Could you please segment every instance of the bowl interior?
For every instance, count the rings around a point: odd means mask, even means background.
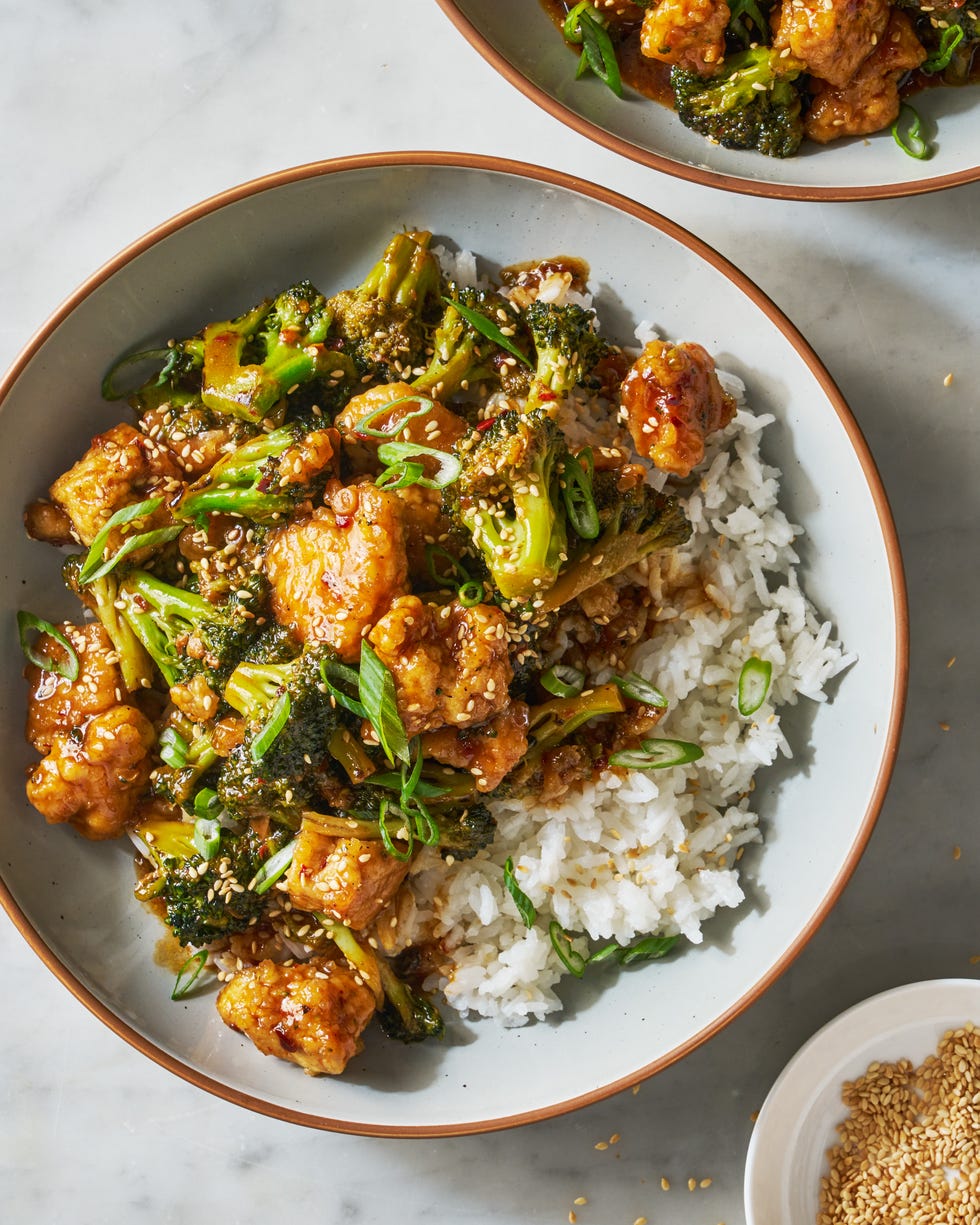
[[[918,93],[914,101],[936,150],[929,159],[919,161],[903,153],[887,130],[866,138],[853,138],[822,147],[807,143],[799,154],[785,160],[721,148],[683,127],[671,110],[628,90],[620,100],[594,75],[575,80],[576,59],[537,0],[438,0],[462,32],[514,85],[551,113],[585,135],[630,158],[677,176],[723,188],[766,196],[845,199],[905,195],[975,180],[980,174],[974,130],[978,93],[976,89],[937,88]]]
[[[752,406],[775,414],[765,451],[784,471],[784,504],[791,520],[803,525],[806,590],[860,661],[840,680],[830,705],[792,710],[786,723],[795,760],[762,776],[758,796],[767,845],[745,856],[746,904],[708,924],[705,943],[665,963],[622,974],[601,991],[594,980],[571,985],[565,1019],[518,1030],[454,1020],[445,1044],[403,1049],[376,1039],[340,1080],[313,1080],[278,1060],[265,1059],[220,1023],[209,997],[170,1003],[172,972],[153,960],[163,928],[131,898],[133,873],[125,846],[87,843],[68,829],[45,826],[23,799],[24,770],[32,757],[23,737],[25,689],[15,635],[9,628],[0,657],[0,725],[9,748],[2,777],[5,819],[0,825],[0,872],[14,919],[62,978],[126,1038],[189,1079],[260,1109],[324,1126],[392,1132],[474,1130],[554,1112],[621,1086],[681,1055],[741,1008],[789,961],[842,886],[871,830],[895,752],[904,688],[905,630],[902,583],[894,533],[872,463],[850,415],[817,360],[762,295],[678,227],[599,189],[575,190],[550,172],[474,159],[456,166],[437,154],[308,167],[178,219],[96,276],[70,310],[49,326],[15,373],[0,413],[0,482],[8,543],[2,566],[3,618],[10,628],[19,607],[51,619],[77,611],[60,587],[57,555],[19,530],[22,507],[83,451],[90,437],[126,414],[99,399],[101,374],[120,353],[193,332],[207,319],[238,314],[268,292],[307,275],[325,292],[358,282],[392,232],[409,224],[476,252],[491,266],[565,252],[587,257],[607,331],[628,342],[635,321],[652,320],[671,338],[697,340],[747,383]]]

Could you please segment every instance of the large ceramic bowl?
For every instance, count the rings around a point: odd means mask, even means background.
[[[133,245],[92,276],[34,337],[0,387],[0,486],[7,544],[1,570],[6,647],[0,653],[0,733],[8,747],[2,776],[4,821],[0,822],[0,898],[16,926],[62,983],[123,1038],[185,1079],[251,1109],[318,1127],[379,1134],[448,1134],[497,1128],[566,1111],[628,1086],[687,1054],[750,1005],[794,958],[834,903],[871,833],[896,755],[907,670],[905,594],[895,533],[878,475],[854,419],[815,353],[766,297],[731,265],[675,224],[602,188],[531,166],[457,155],[404,153],[315,164],[247,184],[190,209]],[[452,1022],[447,1041],[408,1049],[374,1040],[340,1080],[312,1079],[285,1062],[263,1057],[221,1023],[208,997],[170,1003],[172,974],[153,960],[162,929],[132,898],[133,872],[126,844],[89,844],[65,827],[48,827],[24,802],[24,683],[12,620],[19,606],[57,616],[71,613],[51,550],[23,537],[20,512],[120,411],[99,399],[101,375],[119,353],[196,330],[206,317],[229,317],[271,289],[307,275],[326,290],[356,283],[390,234],[405,225],[427,228],[498,264],[565,252],[587,257],[608,327],[631,336],[628,320],[651,319],[676,338],[695,337],[747,383],[754,407],[775,413],[767,457],[784,469],[788,517],[806,527],[804,574],[807,588],[858,660],[836,687],[833,703],[807,712],[798,707],[785,725],[797,751],[791,767],[770,771],[757,794],[767,842],[744,857],[747,903],[708,925],[705,944],[646,971],[623,972],[606,991],[573,983],[564,1019],[508,1031],[488,1022]]]
[[[672,111],[628,89],[620,100],[594,75],[575,80],[576,57],[566,45],[538,0],[437,0],[441,7],[466,39],[511,83],[552,115],[590,139],[640,163],[684,179],[742,193],[779,198],[853,200],[913,195],[980,179],[976,126],[980,105],[980,89],[937,88],[920,93],[914,101],[928,131],[935,133],[933,157],[918,161],[901,152],[887,130],[868,138],[856,138],[825,146],[805,145],[801,154],[784,160],[717,147],[682,126]]]

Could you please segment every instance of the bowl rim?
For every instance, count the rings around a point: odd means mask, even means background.
[[[767,198],[806,201],[857,201],[898,198],[943,190],[980,180],[980,164],[963,170],[930,178],[864,186],[816,186],[801,184],[775,183],[726,174],[657,153],[611,132],[573,111],[525,75],[503,55],[460,9],[457,0],[435,0],[443,12],[471,46],[502,76],[529,99],[559,121],[588,139],[635,162],[683,180],[735,193]]]
[[[688,1039],[655,1060],[610,1083],[537,1109],[494,1118],[442,1124],[388,1125],[329,1118],[268,1101],[219,1082],[163,1050],[116,1015],[63,964],[13,898],[0,873],[0,904],[35,953],[81,1004],[131,1046],[186,1081],[232,1103],[273,1118],[319,1129],[358,1135],[423,1138],[491,1132],[556,1117],[604,1099],[633,1086],[692,1052],[748,1008],[794,961],[835,904],[866,847],[885,797],[898,752],[909,675],[909,618],[906,585],[897,531],[879,472],[858,423],[824,364],[796,327],[758,286],[717,251],[675,222],[627,196],[568,173],[528,163],[488,155],[427,151],[399,151],[356,155],[311,162],[255,178],[211,196],[162,222],[122,249],[81,283],[33,334],[0,381],[0,412],[11,388],[52,333],[79,304],[136,257],[192,223],[227,206],[275,188],[326,175],[391,167],[434,167],[510,175],[569,190],[629,214],[682,245],[731,280],[783,334],[811,372],[839,418],[859,461],[880,522],[891,583],[896,630],[892,699],[879,768],[857,834],[821,905],[778,961],[727,1010]]]

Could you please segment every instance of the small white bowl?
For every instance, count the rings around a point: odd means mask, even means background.
[[[837,1141],[836,1125],[847,1115],[840,1096],[843,1083],[862,1075],[872,1061],[892,1062],[905,1057],[918,1064],[935,1051],[943,1034],[970,1021],[980,1025],[980,979],[948,979],[919,982],[889,990],[852,1007],[826,1025],[801,1048],[776,1080],[759,1114],[747,1153],[744,1190],[746,1225],[814,1225],[818,1214],[820,1181],[824,1170],[827,1150]]]

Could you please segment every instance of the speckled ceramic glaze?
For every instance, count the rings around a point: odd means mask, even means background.
[[[711,186],[755,195],[801,199],[866,199],[902,196],[953,186],[980,178],[976,127],[980,104],[980,88],[935,88],[916,95],[915,104],[935,152],[929,159],[917,160],[900,151],[888,130],[823,146],[805,142],[801,154],[782,160],[715,146],[682,125],[671,110],[628,89],[621,100],[592,74],[575,80],[576,59],[537,0],[437,0],[449,18],[481,54],[516,87],[558,119],[593,140],[625,156],[669,174]]]
[[[856,423],[824,368],[791,324],[751,282],[677,225],[611,192],[551,171],[491,159],[441,154],[392,154],[312,165],[247,184],[193,208],[131,246],[93,276],[37,335],[0,387],[0,483],[7,526],[3,571],[4,618],[23,606],[52,617],[72,611],[50,550],[25,538],[19,528],[21,511],[120,411],[99,399],[101,375],[118,354],[196,330],[208,318],[234,315],[271,290],[307,275],[326,292],[357,282],[392,232],[407,224],[477,252],[490,266],[567,252],[587,258],[607,330],[628,341],[635,320],[652,320],[668,337],[698,340],[747,382],[752,406],[778,417],[767,435],[767,458],[783,467],[786,513],[807,530],[802,549],[807,590],[859,661],[835,685],[830,705],[794,711],[784,723],[797,757],[763,776],[757,797],[767,842],[744,857],[747,903],[708,925],[705,943],[661,965],[621,975],[606,991],[573,982],[563,1019],[518,1030],[453,1020],[445,1042],[408,1049],[373,1039],[341,1080],[310,1079],[289,1064],[264,1057],[221,1024],[209,995],[171,1004],[172,973],[153,961],[162,928],[132,898],[133,874],[127,844],[88,844],[65,828],[46,827],[23,800],[23,663],[9,634],[1,658],[2,728],[8,748],[3,777],[5,819],[0,825],[0,899],[23,934],[69,989],[128,1042],[195,1084],[253,1109],[314,1126],[367,1133],[426,1135],[492,1129],[565,1111],[618,1090],[682,1057],[740,1012],[788,965],[832,906],[871,833],[896,754],[907,669],[905,593],[894,529],[877,473]],[[39,436],[47,440],[43,468],[22,459]]]

